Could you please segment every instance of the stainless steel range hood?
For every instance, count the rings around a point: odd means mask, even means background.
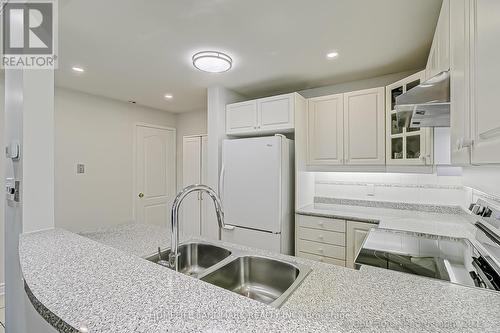
[[[405,126],[414,128],[425,127],[450,127],[450,74],[448,70],[440,73],[396,98],[396,109],[398,118],[404,120]]]

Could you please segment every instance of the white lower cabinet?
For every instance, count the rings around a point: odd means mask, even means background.
[[[354,268],[354,262],[362,246],[364,241],[369,233],[369,230],[375,227],[375,225],[371,223],[366,223],[360,222],[350,221],[347,223],[346,240],[346,246],[347,250],[346,257],[346,266]]]
[[[323,256],[319,255],[316,255],[305,252],[298,252],[297,255],[299,257],[316,261],[335,265],[340,266],[345,266],[346,264],[345,260],[342,260]]]
[[[374,224],[342,220],[331,218],[301,215],[296,214],[296,256],[299,257],[336,265],[354,268],[354,260],[367,234],[370,229],[376,227]]]

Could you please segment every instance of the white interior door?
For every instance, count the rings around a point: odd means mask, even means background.
[[[201,183],[201,136],[196,136],[194,137],[183,137],[183,187]],[[199,236],[201,233],[201,192],[197,192],[189,195],[183,200],[181,215],[182,216],[181,231],[184,235],[194,235]]]
[[[171,206],[176,191],[175,180],[175,129],[159,128],[150,126],[136,125],[136,191],[135,195],[136,199],[136,222],[149,224],[164,225],[168,223],[170,214]]]

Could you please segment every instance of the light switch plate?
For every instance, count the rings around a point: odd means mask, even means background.
[[[83,164],[77,164],[77,174],[84,174],[85,172],[85,165]]]

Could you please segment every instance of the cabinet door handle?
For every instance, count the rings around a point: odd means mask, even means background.
[[[456,145],[457,150],[461,150],[465,148],[469,148],[473,146],[474,141],[472,139],[468,138],[461,138],[457,140]]]
[[[430,160],[430,155],[421,155],[420,158],[420,160],[424,162],[425,166],[426,165],[428,164],[428,160]]]

